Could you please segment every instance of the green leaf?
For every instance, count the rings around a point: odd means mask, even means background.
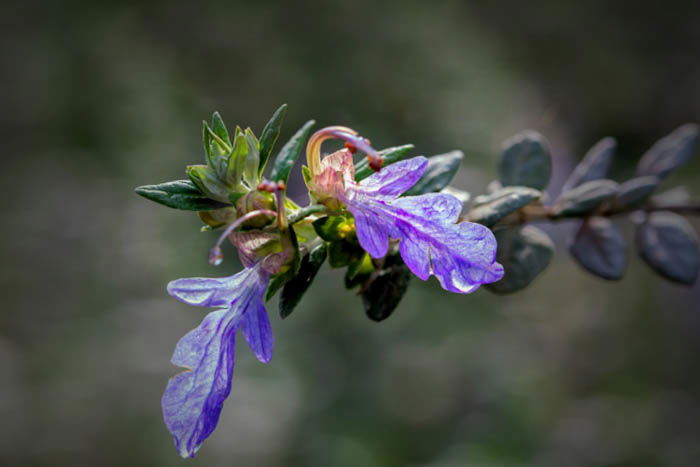
[[[248,145],[245,134],[238,126],[235,132],[233,149],[232,150],[228,162],[226,173],[226,180],[228,184],[235,187],[240,186],[243,178],[243,174],[246,166],[248,151]]]
[[[615,153],[617,144],[615,139],[610,137],[606,137],[594,145],[588,152],[570,175],[563,187],[561,191],[568,191],[584,183],[594,180],[605,178],[607,174]]]
[[[553,207],[553,214],[562,217],[578,216],[588,214],[595,210],[604,202],[615,196],[618,190],[618,184],[613,181],[604,179],[587,182],[561,195]]]
[[[280,181],[287,182],[291,169],[302,151],[311,131],[311,130],[316,121],[310,120],[303,125],[282,148],[277,156],[270,176],[273,181]]]
[[[214,169],[204,165],[187,166],[186,172],[191,181],[205,194],[209,197],[216,200],[224,202],[228,202],[229,189],[224,183],[220,181]]]
[[[247,149],[246,157],[243,172],[243,177],[250,187],[255,188],[259,182],[259,166],[260,162],[259,147],[259,143],[257,139],[250,128],[245,129],[245,137]]]
[[[347,289],[351,289],[363,283],[370,277],[371,273],[375,271],[375,267],[369,254],[365,253],[360,260],[354,262],[348,265],[344,279],[345,286]]]
[[[214,133],[230,147],[232,145],[230,137],[222,118],[218,111],[213,113],[211,127]]]
[[[326,245],[320,244],[301,259],[301,263],[299,271],[296,276],[287,281],[283,288],[280,296],[279,309],[280,315],[283,319],[291,314],[311,284],[321,267],[327,256]]]
[[[697,236],[689,222],[682,216],[668,212],[657,212],[649,215],[646,221],[637,229],[637,246],[640,255],[649,266],[661,275],[670,280],[689,285],[693,284],[697,278],[700,267],[700,244]]]
[[[400,259],[398,255],[391,255],[386,257],[386,263],[382,270],[378,272],[364,288],[361,293],[361,297],[366,315],[372,320],[379,322],[389,317],[397,307],[408,288],[412,275],[409,269]]]
[[[502,186],[524,186],[542,190],[547,184],[550,178],[551,166],[550,150],[547,143],[539,133],[529,130],[520,133],[505,142],[499,165],[499,178]]]
[[[506,187],[489,195],[480,196],[475,199],[475,207],[469,212],[468,217],[469,221],[479,223],[488,227],[492,226],[510,214],[517,211],[532,202],[539,199],[542,194],[540,191],[530,188],[524,187]]]
[[[619,185],[618,192],[613,202],[614,209],[623,209],[639,205],[645,201],[653,192],[660,182],[659,178],[655,176],[645,176],[631,179]]]
[[[275,144],[279,136],[282,123],[286,114],[287,108],[287,104],[282,104],[274,113],[263,129],[260,140],[260,155],[259,174],[261,174],[264,170],[268,160],[272,153]]]
[[[194,211],[203,211],[216,209],[228,206],[228,205],[209,198],[205,195],[189,180],[178,180],[160,184],[140,186],[135,189],[136,193],[148,199],[171,208]]]
[[[328,257],[329,265],[333,268],[340,268],[348,266],[353,263],[361,260],[365,252],[356,241],[340,240],[327,243],[328,247]]]
[[[695,152],[698,140],[699,128],[697,124],[685,124],[657,142],[644,154],[640,160],[637,170],[637,175],[653,175],[663,178],[670,174],[673,170],[687,162]]]
[[[463,152],[456,150],[441,155],[437,155],[429,158],[428,168],[419,181],[409,190],[404,195],[419,195],[434,192],[438,192],[447,186],[453,179],[459,167],[464,156]]]
[[[622,278],[626,265],[626,246],[625,241],[621,233],[609,219],[601,217],[592,217],[582,224],[577,233],[573,243],[570,247],[570,253],[582,267],[593,274],[608,280],[618,280]]]
[[[313,222],[313,226],[317,234],[324,240],[328,242],[332,242],[344,239],[346,235],[340,231],[341,226],[353,224],[352,218],[344,215],[340,215],[338,216],[328,216],[317,219]]]
[[[498,243],[497,260],[503,265],[505,272],[504,276],[500,281],[485,285],[489,290],[498,294],[505,294],[514,292],[522,289],[529,285],[548,265],[553,255],[554,246],[548,235],[536,227],[528,225],[523,227],[498,229],[494,231]]]
[[[405,145],[387,148],[380,151],[377,153],[383,158],[383,166],[387,166],[391,164],[408,158],[410,152],[414,147],[412,144]],[[363,158],[363,159],[354,164],[355,168],[355,180],[359,182],[360,181],[375,173],[369,166],[368,158]]]
[[[219,177],[224,178],[225,174],[226,164],[231,148],[230,144],[227,143],[211,129],[207,122],[203,122],[203,138],[207,160],[207,164],[212,168]]]

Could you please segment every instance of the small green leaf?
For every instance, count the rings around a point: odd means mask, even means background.
[[[216,200],[224,202],[228,202],[229,189],[224,183],[220,181],[214,169],[204,165],[187,166],[186,172],[191,181],[204,193],[209,197]]]
[[[530,188],[524,187],[506,187],[496,192],[488,195],[480,196],[475,199],[475,207],[468,213],[468,219],[472,222],[476,222],[491,227],[510,214],[517,211],[532,202],[539,199],[542,194],[540,191]]]
[[[663,178],[670,174],[673,170],[687,162],[691,158],[695,151],[698,139],[699,129],[698,124],[685,124],[657,142],[644,154],[640,160],[637,170],[637,174],[641,176],[646,175],[653,175]]]
[[[273,181],[280,181],[287,182],[291,169],[302,151],[311,131],[311,130],[316,121],[310,120],[303,125],[282,148],[278,154],[276,159],[270,176]]]
[[[631,179],[619,185],[618,192],[613,202],[614,209],[623,209],[639,205],[645,201],[653,192],[660,182],[659,178],[655,176],[645,176]]]
[[[246,167],[246,161],[249,150],[245,134],[238,126],[235,132],[233,149],[232,150],[228,162],[226,173],[226,182],[230,185],[235,187],[240,186],[243,178],[243,174]]]
[[[412,144],[405,145],[387,148],[380,151],[377,153],[383,158],[383,166],[387,166],[391,164],[408,158],[410,152],[414,147]],[[363,158],[355,164],[355,180],[359,182],[360,181],[375,173],[369,166],[367,158]]]
[[[214,133],[230,147],[232,144],[229,134],[219,112],[214,112],[212,119],[211,127]]]
[[[269,301],[285,283],[288,277],[287,274],[284,273],[273,276],[270,281],[265,295],[265,301]]]
[[[689,285],[693,284],[697,278],[700,267],[700,244],[697,236],[689,222],[682,216],[668,212],[657,212],[649,215],[646,221],[637,229],[637,246],[640,255],[649,266],[661,275],[670,280]]]
[[[548,265],[553,255],[554,246],[548,235],[536,227],[528,225],[520,228],[502,228],[494,231],[498,243],[497,260],[503,265],[505,272],[504,276],[500,281],[485,285],[489,290],[498,294],[505,294],[514,292],[522,289],[529,285]]]
[[[622,278],[626,265],[626,246],[625,241],[621,233],[609,219],[601,217],[593,217],[584,222],[579,229],[573,243],[570,247],[570,253],[582,267],[593,274],[608,280],[618,280]]]
[[[287,104],[282,104],[274,113],[263,129],[260,140],[260,155],[259,174],[262,174],[265,168],[267,162],[272,153],[275,144],[279,136],[282,123],[286,114],[287,108]]]
[[[553,214],[562,217],[578,216],[587,214],[592,212],[604,202],[610,199],[616,195],[618,188],[618,184],[612,180],[602,179],[584,183],[561,195],[553,207]]]
[[[344,279],[346,289],[351,289],[363,283],[370,277],[371,273],[375,271],[375,267],[369,254],[365,253],[360,260],[354,262],[348,265]]]
[[[365,252],[356,241],[342,240],[331,242],[328,243],[328,257],[329,265],[333,268],[340,268],[345,267],[353,263],[361,260]]]
[[[302,258],[299,272],[284,285],[280,296],[279,309],[280,315],[283,319],[291,314],[311,284],[321,267],[327,256],[326,245],[319,245]]]
[[[615,138],[607,137],[601,140],[592,147],[587,153],[571,174],[563,186],[562,191],[568,191],[584,183],[594,180],[605,178],[607,174],[615,153],[617,144]]]
[[[245,164],[243,170],[243,177],[250,187],[256,187],[259,182],[259,166],[260,162],[259,147],[259,143],[257,139],[250,128],[245,129],[245,137],[247,149]]]
[[[353,222],[352,218],[344,215],[340,215],[338,216],[328,216],[317,219],[313,222],[313,226],[317,234],[324,240],[330,242],[341,240],[345,238],[345,234],[340,231],[341,226],[352,224]]]
[[[464,155],[461,151],[456,150],[445,154],[433,156],[428,159],[429,163],[426,171],[419,181],[409,190],[404,195],[419,195],[434,192],[438,192],[447,186],[453,179],[460,165]]]
[[[148,199],[171,208],[194,211],[203,211],[216,209],[228,206],[228,205],[209,198],[205,195],[189,180],[178,180],[155,185],[138,186],[135,190],[136,193]]]
[[[412,275],[409,269],[400,259],[398,255],[387,256],[385,265],[365,286],[361,293],[361,297],[366,315],[372,320],[379,322],[389,317],[397,307],[408,288]]]
[[[226,143],[221,137],[214,132],[206,122],[203,122],[203,138],[207,160],[209,167],[213,168],[216,173],[219,177],[224,178],[225,174],[226,164],[231,148],[230,144]]]
[[[499,165],[499,178],[502,186],[524,186],[542,190],[549,181],[551,169],[551,160],[549,146],[541,135],[534,131],[529,130],[520,133],[505,142]]]

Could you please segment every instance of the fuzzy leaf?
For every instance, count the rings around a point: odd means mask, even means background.
[[[291,314],[311,284],[321,267],[327,256],[327,250],[325,244],[319,245],[302,258],[299,271],[296,276],[287,281],[283,288],[280,295],[279,310],[281,318],[285,318]]]
[[[619,185],[618,192],[613,202],[614,209],[622,209],[638,205],[644,202],[653,192],[660,182],[659,178],[655,176],[644,176],[631,179]]]
[[[135,188],[136,193],[148,199],[171,208],[194,211],[203,211],[212,210],[228,206],[228,205],[209,198],[205,195],[189,180],[178,180],[155,185],[146,185]]]
[[[510,214],[522,208],[533,201],[541,198],[541,192],[532,188],[522,187],[506,187],[498,191],[489,195],[477,197],[475,200],[476,207],[469,212],[468,217],[471,222],[476,222],[491,227]]]
[[[288,179],[290,171],[305,145],[315,121],[310,120],[303,125],[281,149],[275,161],[270,178],[274,181],[282,181],[286,183]]]
[[[687,162],[695,152],[698,139],[699,129],[698,124],[685,124],[657,142],[642,156],[637,169],[637,174],[641,176],[646,175],[655,175],[661,178],[665,178],[673,170]]]
[[[522,289],[529,285],[548,265],[553,255],[554,246],[548,235],[536,227],[530,225],[520,228],[508,228],[498,229],[494,231],[498,244],[497,261],[503,265],[506,274],[500,281],[484,285],[490,290],[498,294],[505,294],[514,292]]]
[[[694,283],[700,269],[700,247],[697,235],[687,220],[681,216],[670,212],[658,212],[650,215],[644,223],[637,229],[637,245],[640,256],[658,273],[670,280],[689,285]]]
[[[620,231],[609,219],[601,217],[594,217],[583,223],[577,233],[573,243],[570,247],[570,253],[582,267],[593,274],[608,280],[618,280],[622,278],[626,265],[626,247],[624,239]]]
[[[279,137],[281,126],[287,111],[287,104],[282,104],[274,113],[263,129],[260,140],[260,154],[259,175],[263,172],[267,162],[273,151],[275,143]]]
[[[499,178],[502,186],[524,186],[542,190],[548,183],[551,171],[551,162],[550,151],[547,143],[539,133],[529,130],[520,133],[505,142],[499,165]]]
[[[387,148],[382,150],[378,153],[383,159],[383,166],[387,166],[391,164],[408,158],[410,152],[415,146],[408,144],[400,146]],[[367,158],[363,158],[355,164],[355,180],[359,182],[360,181],[375,173],[369,166]]]
[[[553,207],[553,213],[558,216],[564,217],[584,215],[590,213],[598,207],[604,202],[615,196],[618,189],[618,184],[613,181],[604,179],[587,182],[561,195]]]
[[[433,156],[428,159],[428,166],[425,173],[417,183],[404,194],[407,195],[419,195],[434,192],[438,192],[444,188],[451,182],[459,168],[464,155],[462,151],[455,150],[444,154]]]
[[[615,153],[617,143],[615,139],[610,137],[606,137],[598,142],[589,150],[581,161],[570,175],[562,188],[562,192],[568,191],[584,183],[594,180],[605,178],[607,174]]]

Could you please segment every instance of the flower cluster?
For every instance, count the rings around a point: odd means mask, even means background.
[[[425,281],[433,274],[446,291],[469,294],[483,284],[500,280],[504,270],[496,260],[496,241],[492,232],[481,224],[458,222],[464,203],[450,193],[437,193],[449,180],[416,196],[401,196],[425,177],[430,161],[424,157],[406,158],[408,146],[379,152],[350,128],[334,126],[321,129],[309,137],[311,122],[303,127],[279,152],[268,181],[261,176],[276,140],[285,106],[275,114],[258,141],[252,131],[237,129],[232,139],[217,113],[210,124],[204,123],[204,141],[207,165],[188,167],[189,180],[137,188],[139,194],[175,208],[197,210],[207,230],[224,229],[209,255],[210,264],[217,265],[223,261],[222,243],[227,240],[237,248],[244,270],[228,278],[182,278],[168,283],[167,290],[172,297],[191,305],[216,308],[177,343],[171,363],[186,369],[170,379],[162,399],[163,417],[181,456],[191,458],[216,427],[224,402],[231,390],[234,361],[235,336],[240,331],[256,357],[265,364],[271,360],[274,340],[264,302],[282,287],[281,299],[287,315],[299,300],[327,256],[332,266],[347,267],[355,286],[369,287],[389,258],[398,255],[411,272]],[[287,174],[307,141],[306,148],[308,166],[303,169],[312,204],[303,208],[285,197]],[[328,139],[342,139],[346,146],[322,159],[321,144]],[[354,163],[353,154],[358,151],[366,153],[365,161]],[[454,167],[462,159],[459,154],[449,160]]]

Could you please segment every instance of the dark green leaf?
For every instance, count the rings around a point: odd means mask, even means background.
[[[419,195],[439,191],[446,187],[451,181],[459,168],[464,155],[461,151],[456,150],[441,155],[437,155],[429,158],[428,168],[419,181],[409,190],[404,195]]]
[[[576,235],[574,242],[570,247],[570,252],[580,265],[593,274],[608,280],[618,280],[622,278],[626,265],[626,247],[624,239],[620,232],[609,219],[601,217],[593,217],[582,224]]]
[[[486,284],[487,289],[499,294],[505,294],[514,292],[524,288],[530,284],[536,276],[542,272],[548,265],[553,255],[554,245],[546,233],[533,226],[527,226],[520,228],[505,228],[494,231],[498,243],[497,260],[503,265],[505,272],[503,279],[497,282]]]
[[[341,240],[328,243],[328,257],[329,265],[333,268],[340,268],[345,267],[355,262],[360,261],[365,253],[357,241]]]
[[[563,186],[562,191],[568,191],[584,183],[594,180],[605,178],[611,165],[616,148],[616,139],[608,137],[601,140],[592,147],[573,171]]]
[[[533,201],[541,198],[541,192],[532,188],[522,187],[506,187],[498,191],[489,195],[476,197],[475,206],[468,214],[468,219],[472,222],[476,222],[491,227],[510,214],[522,208]]]
[[[410,152],[415,146],[408,144],[402,146],[392,147],[381,150],[378,154],[383,158],[383,166],[387,166],[391,164],[408,158]],[[360,181],[375,173],[369,166],[367,158],[363,158],[355,164],[355,180]]]
[[[135,189],[136,193],[148,199],[172,208],[193,211],[201,211],[212,210],[228,206],[229,205],[211,199],[204,195],[190,180],[178,180],[155,185],[140,186]]]
[[[644,202],[653,192],[660,182],[659,178],[655,176],[645,176],[631,179],[619,185],[618,192],[613,202],[614,209],[622,209],[636,206]]]
[[[278,108],[263,129],[260,140],[260,158],[259,173],[262,173],[273,150],[280,133],[280,129],[287,110],[287,104],[284,104]]]
[[[542,190],[547,184],[550,178],[551,166],[550,150],[547,143],[539,133],[530,130],[519,133],[505,142],[499,165],[499,179],[503,186],[524,186]]]
[[[672,171],[685,163],[691,158],[695,151],[697,143],[699,130],[698,125],[694,124],[687,124],[678,128],[671,133],[654,144],[642,157],[639,163],[637,170],[638,175],[655,175],[660,178],[664,178]]]
[[[553,207],[553,213],[558,216],[564,217],[584,215],[590,213],[598,207],[604,202],[614,197],[618,189],[618,184],[613,181],[604,179],[587,182],[561,195]]]
[[[339,216],[328,216],[317,219],[313,222],[313,226],[317,234],[324,240],[330,242],[341,240],[345,238],[345,234],[339,230],[342,226],[348,225],[354,225],[353,218],[341,215]]]
[[[646,221],[637,229],[637,245],[640,255],[656,272],[670,280],[690,285],[694,283],[700,269],[700,247],[698,238],[692,227],[684,217],[670,212],[658,212],[649,215]]]
[[[374,276],[361,292],[362,300],[366,315],[371,319],[375,321],[381,321],[389,317],[396,308],[407,290],[412,275],[407,266],[400,261],[399,263],[384,267],[379,273]]]
[[[272,170],[271,177],[272,181],[282,181],[286,183],[292,167],[302,151],[311,131],[311,130],[316,121],[310,120],[303,125],[282,148],[277,156]]]
[[[344,279],[346,289],[351,289],[361,284],[370,277],[371,273],[374,272],[375,268],[371,258],[366,252],[360,260],[354,262],[348,265]]]
[[[321,267],[327,256],[326,245],[319,245],[302,258],[299,272],[285,284],[280,295],[279,310],[281,318],[285,318],[291,314],[312,282]]]

